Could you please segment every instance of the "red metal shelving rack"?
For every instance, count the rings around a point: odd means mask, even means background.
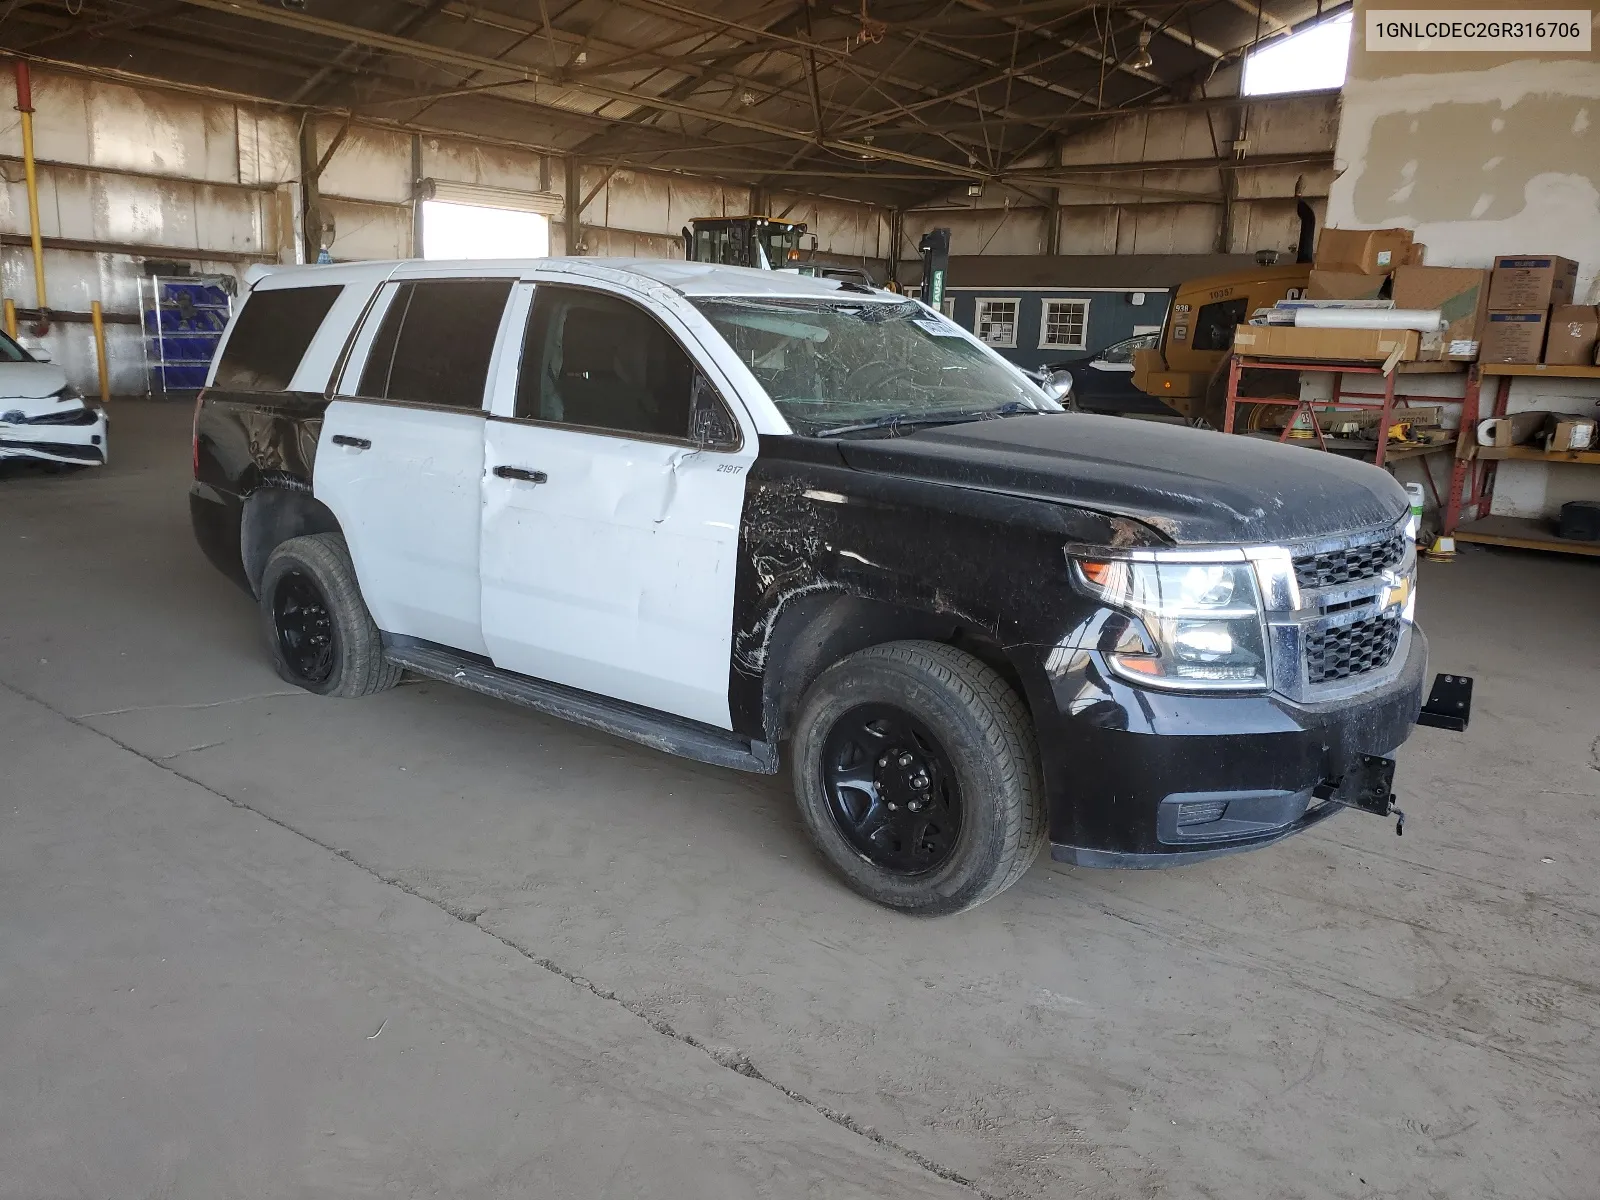
[[[1266,359],[1234,355],[1230,358],[1223,431],[1233,434],[1237,404],[1289,406],[1296,410],[1277,440],[1286,441],[1299,411],[1305,411],[1321,449],[1331,450],[1315,413],[1319,409],[1379,410],[1379,436],[1371,452],[1376,465],[1451,451],[1450,443],[1389,448],[1385,434],[1397,412],[1405,412],[1396,402],[1455,403],[1476,405],[1476,373],[1454,363],[1406,363],[1387,373],[1381,364]],[[1308,401],[1300,398],[1240,396],[1237,389],[1244,369],[1333,374],[1334,384],[1331,399]],[[1464,375],[1464,396],[1414,395],[1397,391],[1397,375]],[[1382,378],[1383,391],[1348,391],[1344,385],[1346,375],[1374,375]],[[1426,463],[1422,470],[1436,505],[1444,512],[1447,502]]]

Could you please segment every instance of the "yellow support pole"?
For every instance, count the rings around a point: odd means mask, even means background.
[[[21,127],[32,253],[34,266],[37,306],[42,312],[48,308],[45,280],[34,147],[33,112],[29,63],[19,59],[15,64],[17,108],[21,116]]]
[[[91,311],[101,403],[106,406],[110,397],[110,389],[102,305],[100,301],[91,301]]]
[[[9,297],[4,299],[3,303],[4,325],[6,333],[14,340],[18,335],[17,314],[15,301]]]

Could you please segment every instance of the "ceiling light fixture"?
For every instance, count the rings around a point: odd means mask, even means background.
[[[1138,50],[1129,62],[1129,66],[1137,70],[1150,69],[1154,64],[1154,60],[1150,50],[1152,35],[1151,31],[1143,28],[1138,34]]]

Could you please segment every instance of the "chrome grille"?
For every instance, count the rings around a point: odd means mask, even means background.
[[[1305,641],[1305,656],[1308,683],[1317,684],[1342,680],[1387,666],[1394,655],[1400,636],[1402,623],[1398,614],[1384,615],[1379,614],[1349,624],[1309,632]]]
[[[1337,585],[1377,576],[1402,562],[1405,551],[1405,539],[1403,533],[1397,531],[1384,538],[1363,544],[1294,558],[1293,565],[1298,583],[1303,588],[1317,588]]]

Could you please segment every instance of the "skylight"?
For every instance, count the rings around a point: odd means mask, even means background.
[[[1266,95],[1342,87],[1345,81],[1350,48],[1352,13],[1347,11],[1338,16],[1265,46],[1249,55],[1244,65],[1243,90],[1244,95]]]

